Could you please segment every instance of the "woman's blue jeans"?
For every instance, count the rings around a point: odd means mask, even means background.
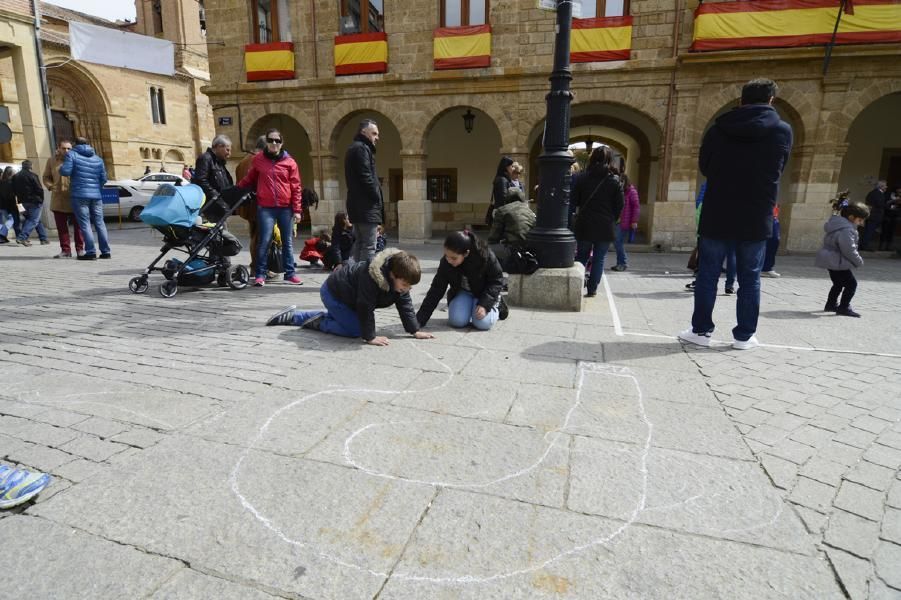
[[[257,256],[255,278],[265,278],[268,273],[268,250],[273,237],[273,228],[277,222],[281,233],[282,245],[282,254],[285,278],[289,278],[295,274],[295,267],[293,255],[293,238],[292,234],[294,225],[292,207],[258,207],[257,220],[259,231],[259,246],[255,249]]]
[[[587,241],[577,241],[577,247],[576,260],[586,267],[590,255],[592,261],[587,286],[587,292],[592,295],[596,292],[603,273],[605,256],[609,249],[610,241],[601,241],[597,242]]]
[[[497,305],[488,311],[483,319],[476,319],[475,312],[478,306],[478,300],[469,292],[462,290],[448,303],[448,323],[451,327],[460,328],[465,327],[471,323],[476,329],[483,330],[488,330],[496,323],[499,318],[499,311]]]

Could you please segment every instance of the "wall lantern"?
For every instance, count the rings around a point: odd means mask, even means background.
[[[465,132],[471,133],[473,129],[475,116],[468,108],[466,112],[463,116]]]

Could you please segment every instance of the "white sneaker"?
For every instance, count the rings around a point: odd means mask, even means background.
[[[711,343],[711,333],[706,333],[702,334],[693,332],[694,331],[690,328],[678,334],[678,339],[700,346],[709,347]]]
[[[733,341],[732,348],[739,350],[749,350],[760,346],[759,342],[755,335],[752,335],[748,340],[744,341],[737,340],[737,339]]]
[[[761,274],[763,277],[778,278],[782,276],[777,272],[770,270],[772,271],[762,271]]]

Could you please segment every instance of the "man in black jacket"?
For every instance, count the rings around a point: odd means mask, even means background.
[[[772,235],[773,211],[778,196],[778,184],[792,147],[792,129],[779,116],[772,105],[777,91],[776,83],[767,79],[754,79],[743,87],[740,105],[719,117],[704,136],[699,157],[699,169],[708,180],[699,225],[699,262],[694,294],[694,309],[691,328],[679,334],[681,340],[709,347],[714,325],[712,318],[721,266],[728,251],[735,249],[739,288],[737,296],[737,325],[733,330],[733,349],[747,350],[759,345],[756,336],[760,299],[760,275],[765,255],[766,240]]]
[[[16,242],[21,245],[30,247],[31,243],[28,239],[32,231],[36,229],[42,246],[49,244],[47,233],[41,221],[42,208],[44,196],[42,186],[38,177],[32,170],[32,163],[28,160],[23,160],[21,169],[13,178],[13,189],[18,200],[23,206],[25,210],[25,220],[17,237]]]
[[[345,174],[347,190],[347,198],[346,207],[348,216],[353,225],[355,240],[351,255],[354,261],[372,260],[376,252],[377,238],[377,226],[383,222],[384,207],[382,191],[379,183],[374,156],[379,138],[379,130],[376,122],[370,119],[364,119],[360,124],[358,131],[345,156]]]
[[[231,141],[227,136],[220,134],[215,137],[212,142],[212,147],[207,149],[196,161],[194,176],[191,182],[202,187],[208,201],[215,201],[224,190],[233,186],[233,179],[226,167],[226,162],[231,153]]]
[[[887,182],[884,180],[879,180],[873,190],[870,191],[865,198],[865,204],[870,208],[870,214],[865,223],[863,234],[860,241],[860,250],[865,251],[870,251],[870,243],[873,238],[877,228],[881,225],[884,218],[886,206],[888,198],[887,189]]]

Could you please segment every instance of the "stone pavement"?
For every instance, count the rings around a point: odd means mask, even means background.
[[[829,280],[804,257],[779,257],[780,279],[766,279],[759,335],[765,346],[750,352],[684,347],[670,337],[688,324],[691,306],[683,255],[632,255],[631,270],[608,277],[610,295],[600,294],[579,314],[517,309],[490,333],[449,330],[440,311],[430,324],[436,340],[414,341],[404,334],[394,310],[379,310],[377,324],[393,338],[390,347],[378,348],[294,328],[262,328],[265,317],[287,304],[315,307],[323,273],[301,270],[307,285],[242,290],[181,288],[176,298],[162,299],[155,283],[146,295],[132,295],[125,286],[154,256],[159,240],[150,230],[113,230],[113,261],[51,260],[55,247],[0,247],[5,281],[0,348],[0,461],[52,472],[56,480],[33,503],[0,513],[0,568],[34,598],[408,598],[901,598],[901,315],[901,260],[873,259],[861,273],[857,320],[820,313]],[[413,294],[421,301],[440,255],[440,245],[415,246],[427,271]],[[721,296],[716,307],[719,340],[729,339],[735,298]]]

